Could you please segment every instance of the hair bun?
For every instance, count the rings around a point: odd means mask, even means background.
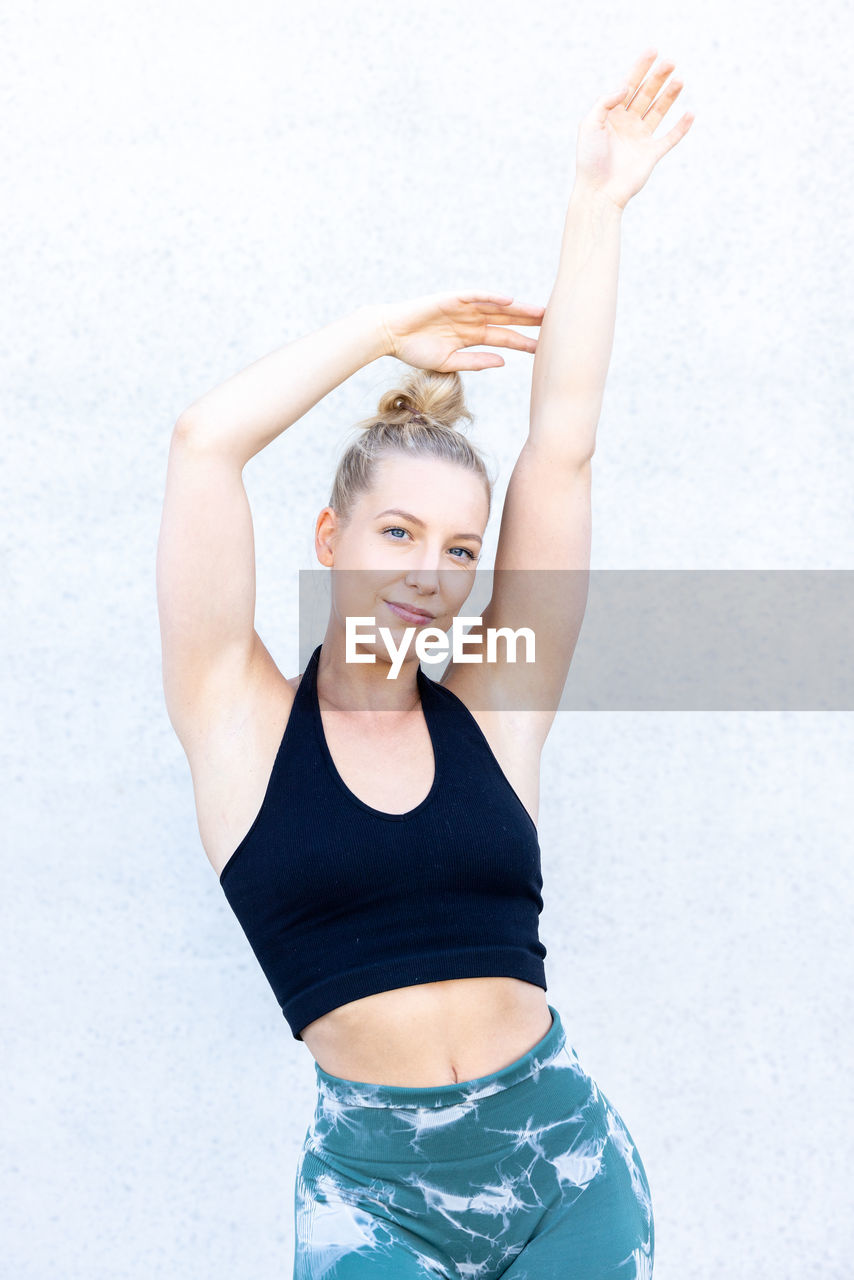
[[[394,409],[404,414],[406,420],[411,420],[415,418],[423,421],[427,420],[420,403],[416,397],[410,393],[403,392],[397,394],[395,397]]]
[[[473,416],[465,404],[462,380],[458,371],[440,372],[412,367],[397,385],[382,394],[375,412],[371,417],[361,420],[356,426],[363,429],[363,436],[375,428],[374,435],[381,437],[383,430],[397,435],[408,427],[416,428],[424,427],[433,432],[447,431],[459,434],[461,420],[473,421]]]

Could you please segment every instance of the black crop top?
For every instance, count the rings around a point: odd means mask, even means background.
[[[247,833],[221,872],[220,884],[268,980],[296,1039],[307,1024],[344,1003],[386,990],[421,983],[476,976],[511,976],[547,989],[543,960],[547,952],[538,937],[542,882],[537,828],[493,754],[475,718],[459,697],[417,667],[417,683],[434,753],[435,775],[429,794],[408,813],[387,814],[357,799],[337,772],[325,739],[316,688],[318,644],[299,683],[260,810]],[[394,769],[392,758],[377,760],[377,768]]]

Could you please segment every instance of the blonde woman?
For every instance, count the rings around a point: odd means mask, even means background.
[[[583,1067],[546,992],[545,950],[538,937],[542,882],[537,828],[540,752],[554,717],[582,623],[590,549],[591,459],[613,337],[622,212],[662,156],[684,136],[693,118],[687,113],[661,138],[653,135],[683,87],[651,49],[639,57],[620,90],[601,97],[578,129],[576,170],[556,279],[547,309],[488,292],[466,290],[365,307],[268,355],[190,406],[173,430],[157,566],[166,708],[190,763],[203,848],[291,1027],[315,1059],[317,1102],[298,1161],[294,1191],[296,1280],[412,1280],[424,1276],[516,1280],[629,1280],[652,1276],[654,1229],[649,1183],[639,1154],[619,1113]],[[301,675],[284,677],[254,630],[255,573],[251,516],[241,476],[245,463],[359,368],[385,354],[409,366],[342,457],[314,530],[317,559],[331,571],[333,604],[324,636]],[[534,353],[530,424],[509,484],[501,519],[492,596],[471,636],[502,626],[534,630],[536,663],[495,662],[450,662],[440,681],[423,671],[411,639],[424,629],[446,634],[472,591],[494,484],[480,455],[456,424],[467,417],[460,372],[500,366],[502,356],[477,345]],[[362,662],[347,662],[347,618],[374,618],[374,637],[357,646]],[[537,576],[504,570],[571,570],[538,591]],[[392,680],[393,651],[409,640]]]

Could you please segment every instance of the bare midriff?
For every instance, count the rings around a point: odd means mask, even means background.
[[[301,1029],[301,1036],[318,1065],[329,1074],[353,1081],[410,1087],[428,1087],[470,1080],[494,1073],[523,1056],[543,1038],[553,1024],[545,990],[534,984],[510,977],[476,977],[419,984],[377,993],[338,1007]]]

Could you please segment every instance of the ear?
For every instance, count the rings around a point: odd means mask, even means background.
[[[325,506],[317,517],[315,533],[315,550],[319,562],[326,567],[333,567],[335,544],[340,531],[340,525],[338,515],[331,506]]]

